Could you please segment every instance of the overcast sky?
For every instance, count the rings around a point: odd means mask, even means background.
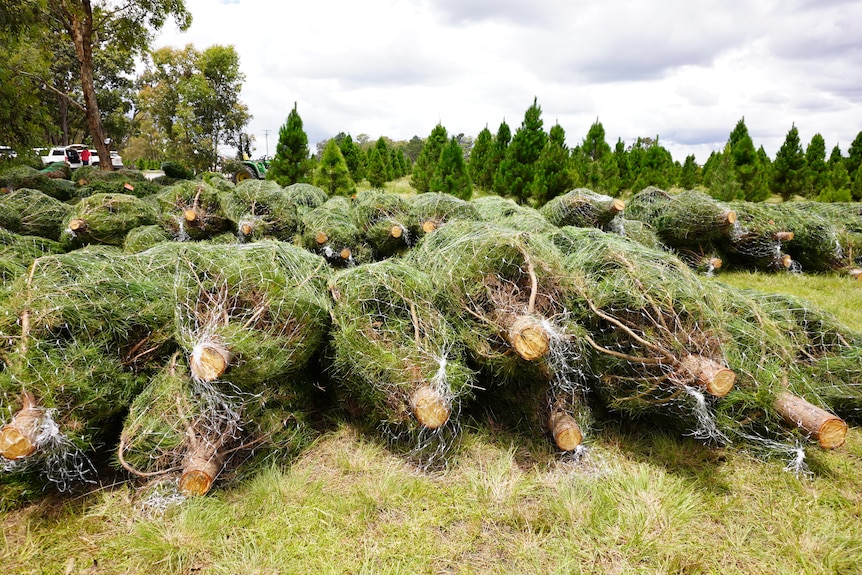
[[[187,32],[180,34],[172,24],[165,27],[155,45],[180,47],[191,42],[199,51],[216,44],[236,46],[246,79],[240,96],[254,116],[247,130],[256,138],[256,153],[274,152],[279,130],[296,101],[311,146],[342,132],[403,140],[427,136],[439,121],[451,135],[462,133],[475,137],[485,125],[494,133],[504,119],[515,132],[536,96],[547,131],[555,122],[564,127],[570,147],[580,143],[596,118],[601,122],[612,147],[619,137],[629,144],[639,136],[657,136],[679,162],[692,152],[701,165],[712,150],[721,149],[738,120],[743,117],[756,146],[762,146],[772,158],[795,122],[804,148],[816,132],[825,137],[828,152],[838,143],[844,154],[862,126],[862,2],[842,0],[650,0],[218,0],[184,0],[195,21]]]

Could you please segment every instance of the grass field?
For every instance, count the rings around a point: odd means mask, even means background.
[[[361,433],[347,421],[338,421],[296,460],[260,470],[246,479],[216,488],[209,495],[168,508],[164,515],[147,511],[141,488],[124,482],[72,497],[46,496],[37,503],[2,514],[3,546],[0,550],[0,573],[89,574],[137,573],[148,574],[405,573],[449,574],[520,573],[862,573],[862,429],[852,426],[846,445],[832,452],[807,448],[810,475],[797,476],[785,470],[786,460],[761,460],[733,447],[711,449],[692,439],[612,420],[601,423],[581,461],[562,461],[543,439],[511,435],[483,419],[466,431],[462,447],[446,472],[422,473],[391,452],[373,435]],[[841,317],[848,325],[862,326],[862,283],[834,276],[725,274],[713,280],[799,295]]]

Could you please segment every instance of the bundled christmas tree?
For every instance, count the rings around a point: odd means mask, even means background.
[[[37,236],[54,240],[59,240],[63,227],[63,222],[73,210],[71,206],[39,191],[34,189],[21,188],[16,190],[0,194],[0,227],[20,235]]]
[[[473,396],[474,374],[465,366],[463,346],[454,328],[435,306],[433,284],[429,276],[403,260],[391,259],[341,271],[331,281],[330,288],[335,304],[333,309],[334,327],[332,338],[332,369],[343,402],[351,412],[383,430],[400,448],[405,448],[425,466],[443,462],[458,435],[460,407]]]
[[[578,188],[552,199],[541,207],[540,212],[549,222],[557,226],[595,227],[608,231],[614,219],[620,216],[625,207],[625,202],[619,199],[597,193],[585,188]]]
[[[129,231],[140,226],[157,224],[158,215],[154,205],[136,197],[124,194],[96,194],[82,199],[74,205],[71,212],[64,221],[64,230],[61,240],[70,249],[75,249],[88,244],[98,244],[122,246]]]
[[[783,245],[794,237],[794,231],[785,228],[784,222],[774,220],[775,213],[765,203],[735,202],[728,205],[738,214],[738,225],[732,234],[723,240],[720,244],[726,263],[744,268],[766,270],[781,270],[790,269],[792,262],[791,256],[783,252]]]
[[[161,214],[161,223],[178,241],[197,240],[204,239],[230,230],[234,223],[225,216],[222,208],[220,192],[202,180],[182,180],[164,189],[154,197]]]
[[[494,195],[490,195],[471,200],[470,204],[474,206],[483,220],[502,226],[526,232],[552,231],[556,227],[552,224],[536,209],[518,204],[513,200]]]
[[[310,409],[307,390],[276,381],[258,394],[243,393],[224,382],[204,382],[192,377],[181,358],[176,354],[134,400],[125,419],[117,451],[117,462],[134,477],[152,480],[156,478],[176,480],[176,490],[184,496],[196,496],[206,494],[218,478],[236,474],[240,466],[248,462],[253,454],[278,452],[282,459],[295,453],[316,435],[306,416]]]
[[[416,238],[420,238],[424,235],[437,229],[451,220],[459,219],[480,220],[479,212],[473,204],[449,194],[434,192],[426,192],[411,197],[408,201],[408,208],[411,234]]]
[[[158,282],[139,273],[135,263],[112,248],[90,247],[67,254],[38,258],[25,275],[17,279],[4,307],[9,312],[0,317],[0,353],[4,366],[0,380],[0,405],[6,425],[0,432],[0,453],[6,460],[4,466],[12,470],[36,466],[62,489],[91,472],[86,455],[107,440],[105,432],[143,386],[149,366],[171,351],[169,323],[174,309]]]
[[[302,246],[311,251],[324,257],[334,266],[348,266],[367,261],[370,257],[368,248],[363,244],[360,231],[355,224],[351,205],[349,200],[339,195],[328,200],[320,206],[309,211],[302,216],[302,230],[300,240]]]
[[[565,266],[573,278],[575,300],[581,304],[575,312],[591,332],[584,336],[594,352],[591,372],[596,375],[595,386],[606,406],[630,415],[665,415],[683,426],[697,425],[697,403],[704,394],[716,398],[725,396],[733,387],[736,377],[726,364],[721,346],[721,337],[710,322],[711,312],[709,292],[682,262],[671,254],[650,249],[617,235],[584,228],[563,227],[551,237],[565,255]]]
[[[248,179],[238,184],[224,195],[223,202],[225,215],[236,224],[238,236],[241,242],[256,241],[266,237],[290,242],[299,230],[299,218],[296,205],[285,191],[275,181]]]
[[[412,242],[411,235],[408,226],[408,206],[406,201],[398,195],[385,192],[381,190],[372,189],[360,192],[356,195],[353,206],[354,221],[360,232],[363,241],[371,247],[375,259],[381,259],[392,256],[407,249]]]
[[[435,283],[438,304],[455,326],[460,339],[466,344],[472,362],[496,383],[491,392],[503,396],[502,402],[517,405],[523,392],[554,405],[557,397],[567,397],[561,404],[582,405],[584,392],[584,344],[577,334],[582,330],[572,320],[568,295],[574,292],[567,286],[569,279],[559,251],[542,236],[488,223],[460,220],[452,222],[424,238],[407,257],[415,266],[427,271]],[[581,425],[575,418],[576,413],[564,409],[554,417],[573,427]],[[548,408],[548,419],[538,421],[542,426],[541,431],[551,430],[550,415],[558,413]],[[531,407],[525,415],[535,423],[536,410]],[[557,445],[566,450],[578,447],[569,443]],[[521,389],[525,384],[531,388],[525,392]]]
[[[700,249],[707,244],[728,237],[733,231],[737,216],[733,210],[705,194],[692,190],[673,195],[652,186],[634,195],[627,204],[625,213],[627,218],[643,221],[653,227],[664,244],[674,249]]]
[[[185,352],[193,378],[206,382],[224,378],[244,391],[256,390],[262,382],[297,372],[317,353],[325,338],[329,325],[329,302],[325,288],[329,268],[323,259],[295,246],[277,240],[250,244],[186,243],[164,243],[136,255],[145,274],[164,284],[166,295],[174,304],[173,337]]]
[[[583,304],[581,314],[590,329],[589,344],[595,350],[593,368],[596,389],[608,408],[633,416],[654,418],[703,438],[721,443],[736,441],[780,451],[794,451],[794,428],[811,435],[810,422],[799,419],[798,414],[816,412],[830,421],[830,431],[816,433],[825,448],[841,444],[847,425],[815,404],[821,402],[816,390],[794,370],[794,344],[788,339],[786,327],[777,323],[755,298],[743,292],[716,283],[705,284],[672,255],[649,249],[614,235],[591,230],[565,228],[553,238],[567,255],[566,260]]]

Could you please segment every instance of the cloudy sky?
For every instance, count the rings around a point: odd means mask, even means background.
[[[255,136],[257,153],[274,152],[279,130],[296,101],[311,146],[340,132],[406,140],[415,135],[425,138],[439,121],[451,134],[475,135],[486,125],[494,134],[504,119],[514,132],[536,97],[547,129],[556,122],[565,129],[569,146],[579,144],[596,118],[604,125],[609,144],[657,135],[678,161],[693,153],[702,164],[712,150],[721,149],[738,120],[743,117],[755,144],[773,157],[795,123],[804,148],[816,132],[826,138],[827,152],[838,143],[844,153],[862,127],[862,2],[846,0],[698,0],[286,0],[184,0],[195,21],[184,34],[168,24],[155,45],[179,47],[192,42],[199,51],[217,43],[236,47],[246,79],[241,95],[254,117],[248,129]]]

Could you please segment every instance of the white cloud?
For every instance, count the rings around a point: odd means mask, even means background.
[[[738,120],[743,117],[756,144],[774,156],[794,122],[805,145],[819,131],[830,148],[840,142],[844,151],[862,127],[862,39],[852,28],[862,17],[862,3],[846,1],[780,3],[770,0],[741,3],[676,0],[586,0],[566,3],[553,0],[391,0],[291,2],[185,0],[195,20],[187,34],[166,28],[157,45],[235,45],[246,77],[242,97],[254,116],[248,130],[256,136],[258,153],[264,153],[266,129],[272,152],[280,128],[295,101],[312,145],[341,131],[402,139],[427,136],[438,121],[451,133],[476,135],[486,124],[493,133],[504,119],[514,131],[536,96],[547,128],[557,122],[566,130],[569,146],[580,142],[596,117],[603,123],[609,143],[657,134],[678,160],[693,152],[702,163],[712,150],[721,148]]]

